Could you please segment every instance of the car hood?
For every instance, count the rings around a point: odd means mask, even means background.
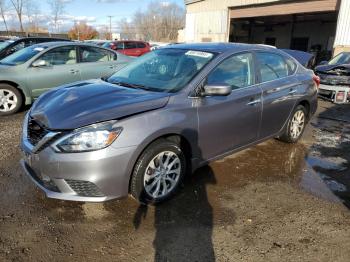
[[[30,117],[42,125],[51,130],[69,130],[104,121],[118,119],[143,112],[157,109],[163,107],[167,104],[170,95],[166,93],[152,92],[139,89],[132,89],[108,83],[101,80],[92,80],[90,81],[80,82],[54,89],[42,95],[34,104],[30,112]]]
[[[350,75],[350,65],[348,64],[340,64],[336,65],[321,65],[316,67],[315,70],[316,72],[321,73],[336,75]]]

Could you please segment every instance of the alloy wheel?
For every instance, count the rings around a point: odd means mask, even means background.
[[[293,117],[291,121],[290,129],[290,133],[292,138],[296,139],[300,136],[303,131],[305,123],[305,113],[301,110],[299,110],[295,112]]]
[[[176,186],[179,180],[182,170],[181,162],[179,156],[173,152],[169,151],[164,151],[155,156],[149,163],[146,169],[144,176],[144,186],[146,193],[156,199],[163,197],[169,194]]]
[[[16,108],[18,101],[16,94],[10,90],[4,89],[0,89],[0,112],[8,112]]]

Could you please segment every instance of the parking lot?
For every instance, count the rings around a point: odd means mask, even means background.
[[[24,112],[11,116],[1,118],[0,143],[1,150],[0,159],[0,261],[347,261],[350,256],[350,213],[346,206],[350,206],[349,152],[350,136],[350,107],[320,102],[318,112],[309,125],[300,143],[290,145],[273,140],[215,162],[199,170],[193,175],[187,178],[178,195],[170,201],[158,206],[140,206],[132,199],[115,200],[99,204],[67,202],[47,199],[25,176],[18,163],[21,157],[19,146],[21,127]]]

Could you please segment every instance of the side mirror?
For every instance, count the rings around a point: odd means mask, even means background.
[[[320,65],[324,65],[328,64],[328,61],[322,61],[318,64]]]
[[[231,86],[227,85],[205,85],[203,95],[206,96],[227,96],[231,94],[232,90]]]
[[[31,66],[36,67],[43,67],[48,66],[48,63],[44,60],[37,60],[31,64],[33,65]]]

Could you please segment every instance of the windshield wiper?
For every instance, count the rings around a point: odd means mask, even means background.
[[[130,88],[138,89],[149,90],[149,88],[143,85],[135,84],[128,83],[124,82],[114,81],[116,82],[112,82],[110,83],[114,84]]]

